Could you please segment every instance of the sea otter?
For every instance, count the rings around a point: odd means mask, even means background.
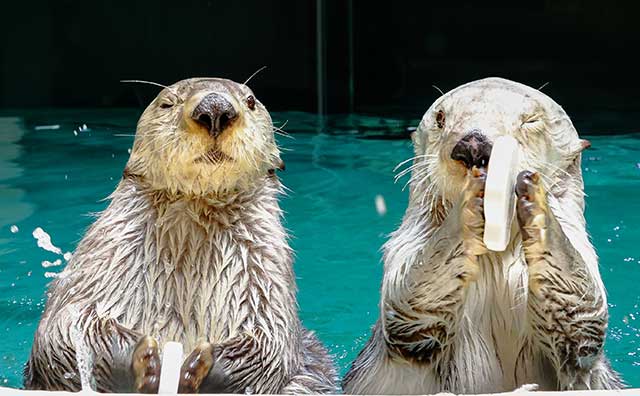
[[[541,91],[501,78],[489,78],[465,84],[443,95],[428,109],[412,137],[415,151],[411,171],[409,204],[401,225],[384,246],[384,268],[379,317],[369,340],[352,365],[342,384],[346,393],[373,394],[427,394],[445,391],[456,393],[486,393],[512,390],[525,384],[535,383],[548,390],[621,388],[621,380],[611,368],[603,350],[608,319],[606,294],[598,269],[598,261],[585,229],[583,183],[580,166],[581,152],[589,143],[580,139],[565,111]],[[483,244],[483,193],[487,166],[493,141],[502,134],[516,138],[522,152],[515,189],[517,219],[513,222],[510,242],[505,252],[489,252]]]
[[[314,334],[303,328],[298,317],[292,255],[281,220],[278,197],[283,188],[273,170],[282,167],[270,114],[246,85],[218,78],[193,78],[166,87],[144,111],[138,123],[134,144],[121,181],[110,197],[111,202],[85,234],[67,267],[49,287],[49,298],[35,337],[24,380],[27,389],[78,391],[81,386],[76,355],[87,357],[98,392],[158,392],[162,345],[168,341],[180,341],[189,355],[184,361],[180,375],[179,393],[326,393],[335,391],[336,373],[329,356]]]

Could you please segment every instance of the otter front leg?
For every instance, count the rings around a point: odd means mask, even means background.
[[[241,334],[221,344],[212,344],[204,342],[197,346],[183,363],[180,376],[179,393],[278,393],[287,375],[282,366],[281,355],[274,351],[273,355],[266,354],[262,349],[259,341],[255,336],[247,334]]]
[[[149,337],[143,337],[139,334],[122,326],[115,319],[98,317],[93,307],[88,307],[78,317],[73,315],[71,309],[63,309],[52,314],[41,322],[36,333],[30,357],[25,368],[24,386],[29,389],[79,391],[81,387],[79,368],[76,359],[77,355],[84,356],[92,371],[89,377],[90,382],[95,381],[96,390],[100,392],[120,392],[157,393],[160,365],[157,343]],[[75,339],[73,329],[78,329],[79,337]]]
[[[529,273],[529,310],[532,319],[533,337],[550,360],[556,371],[560,389],[598,389],[621,388],[621,381],[611,369],[603,353],[603,347],[607,325],[607,310],[601,292],[587,269],[583,259],[570,242],[547,204],[547,198],[538,174],[526,171],[518,175],[516,188],[517,200],[517,215],[522,234],[524,251]]]
[[[478,271],[477,256],[487,251],[482,241],[482,232],[484,225],[483,203],[485,178],[485,172],[474,167],[469,175],[462,199],[450,212],[442,225],[429,231],[429,235],[421,249],[415,256],[404,254],[404,261],[408,255],[409,261],[397,263],[392,258],[385,261],[386,268],[382,291],[383,305],[383,313],[382,320],[385,339],[391,354],[400,355],[403,359],[428,363],[433,361],[448,345],[456,332],[467,286],[474,280]],[[401,251],[414,241],[404,241],[394,247]]]

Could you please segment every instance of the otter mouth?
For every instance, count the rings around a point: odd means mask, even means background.
[[[215,148],[210,150],[200,157],[195,160],[196,163],[201,163],[218,164],[224,162],[233,161],[233,158],[229,156],[220,150]]]

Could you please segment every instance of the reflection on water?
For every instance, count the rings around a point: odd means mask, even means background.
[[[325,118],[321,123],[315,116],[302,113],[277,113],[273,115],[277,126],[288,120],[284,129],[294,138],[279,137],[287,170],[280,174],[290,191],[281,201],[286,214],[286,226],[292,233],[291,243],[296,252],[295,270],[298,280],[301,315],[306,326],[314,330],[331,349],[343,371],[367,339],[370,327],[378,316],[378,295],[382,271],[379,250],[388,233],[396,228],[406,207],[407,192],[401,190],[406,178],[394,184],[392,171],[395,165],[413,155],[408,135],[419,119],[365,117],[352,115]],[[93,218],[91,214],[102,210],[107,203],[104,199],[114,188],[119,179],[133,141],[137,111],[114,111],[106,112],[68,111],[53,113],[30,112],[0,124],[0,340],[0,384],[20,387],[22,367],[28,355],[33,335],[44,305],[46,282],[63,268],[67,258],[60,254],[72,251]],[[640,180],[640,140],[638,135],[591,137],[593,148],[584,155],[583,166],[587,195],[587,216],[591,235],[601,258],[601,271],[609,292],[611,318],[607,350],[612,363],[631,385],[640,386],[640,332],[636,319],[640,320],[640,294],[632,287],[640,282],[640,200],[636,197]],[[34,129],[46,125],[59,125],[57,129]]]
[[[22,170],[19,166],[16,160],[21,154],[21,148],[19,142],[25,132],[22,119],[18,117],[0,117],[0,201],[6,204],[0,206],[0,227],[3,228],[8,225],[13,225],[32,214],[33,208],[26,203],[24,199],[24,191],[17,188],[13,188],[10,184],[10,180],[18,178],[22,175]],[[15,232],[19,232],[17,228],[14,228]],[[0,255],[4,251],[0,250]]]

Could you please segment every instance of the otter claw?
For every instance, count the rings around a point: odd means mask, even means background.
[[[161,365],[157,341],[153,338],[149,336],[145,336],[139,341],[134,350],[132,360],[132,370],[134,374],[136,392],[150,394],[157,393],[159,385]]]
[[[518,174],[516,181],[516,193],[518,197],[526,196],[529,201],[537,191],[540,178],[539,174],[536,172],[527,171],[523,171]]]
[[[214,363],[214,347],[209,343],[202,343],[196,347],[192,353],[186,358],[181,368],[178,393],[197,393],[201,387],[202,383],[208,375],[212,368]]]

